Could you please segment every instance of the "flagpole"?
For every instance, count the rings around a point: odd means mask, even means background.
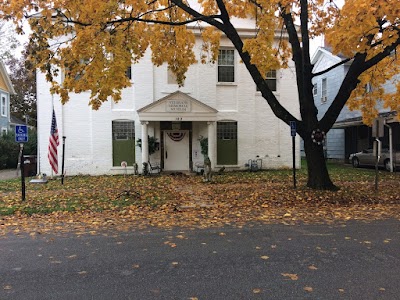
[[[61,183],[63,186],[64,182],[64,169],[65,153],[65,141],[66,137],[64,136],[61,138],[63,139],[62,150],[62,164],[61,179]]]
[[[54,94],[51,94],[52,101],[51,112],[52,117],[51,118],[53,117],[54,111]],[[51,173],[51,179],[55,179],[53,177],[54,175],[53,168],[51,164],[50,163]],[[50,137],[49,139],[49,144],[50,142]],[[51,125],[52,127],[52,122]],[[51,133],[50,134],[51,136]]]
[[[51,95],[52,99],[52,107],[51,112],[53,118],[54,108],[54,96],[53,94]],[[54,179],[54,174],[52,165],[50,163],[51,173],[51,179]],[[50,139],[49,142],[50,144]],[[52,127],[52,124],[51,125]],[[51,136],[51,133],[50,134]]]

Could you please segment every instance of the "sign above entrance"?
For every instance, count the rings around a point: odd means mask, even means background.
[[[191,103],[190,101],[185,99],[186,100],[167,100],[166,103],[166,111],[169,112],[190,112],[191,110]]]

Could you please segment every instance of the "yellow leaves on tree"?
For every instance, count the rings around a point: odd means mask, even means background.
[[[399,86],[400,60],[394,50],[399,47],[400,35],[399,36],[400,13],[400,2],[396,0],[347,0],[337,17],[335,24],[326,33],[326,38],[333,49],[335,54],[340,54],[350,58],[363,55],[366,62],[371,62],[384,52],[388,53],[392,52],[391,55],[375,63],[371,63],[368,69],[358,77],[359,83],[349,99],[347,104],[351,110],[359,109],[362,113],[364,123],[371,124],[380,109],[385,108],[394,111],[399,111],[400,105],[399,89],[392,91],[387,91],[387,83]]]
[[[399,110],[400,88],[399,83],[394,93],[388,94],[382,85],[399,73],[399,61],[396,55],[388,56],[399,48],[400,40],[399,26],[400,4],[399,0],[347,0],[341,9],[333,1],[315,0],[256,0],[252,1],[234,0],[226,1],[204,0],[37,0],[14,0],[4,2],[0,12],[0,17],[13,20],[21,26],[25,15],[29,15],[33,33],[31,40],[35,47],[31,54],[32,61],[46,74],[46,79],[52,83],[52,92],[60,94],[62,102],[67,102],[69,92],[91,91],[90,105],[97,110],[104,101],[111,99],[117,101],[121,99],[121,91],[131,84],[125,72],[132,62],[137,62],[150,48],[152,62],[157,66],[164,64],[175,74],[178,84],[183,85],[186,73],[191,65],[198,62],[204,63],[216,61],[222,31],[239,53],[250,74],[262,92],[269,87],[261,85],[261,79],[269,70],[287,67],[289,59],[293,60],[296,67],[301,113],[298,132],[303,138],[310,135],[317,125],[326,131],[331,128],[342,107],[336,107],[328,117],[317,120],[315,116],[315,107],[308,105],[312,92],[312,68],[309,57],[309,39],[324,35],[336,54],[341,54],[357,63],[349,67],[351,76],[345,79],[338,106],[343,106],[356,86],[349,103],[350,109],[360,109],[364,114],[364,121],[369,123],[377,112],[377,100],[382,100],[378,105],[395,110]],[[279,106],[279,101],[272,92],[262,93],[273,109],[276,116],[287,123],[296,118]],[[239,19],[250,20],[254,30],[246,32],[245,37],[240,37],[240,30],[232,27]],[[202,45],[196,44],[196,37],[203,38]],[[373,88],[365,92],[367,85]]]
[[[203,63],[204,64],[208,62],[215,63],[218,57],[218,53],[220,44],[221,32],[217,30],[213,27],[206,27],[206,28],[202,30],[202,37],[204,42],[203,43],[200,56],[202,64]]]
[[[152,33],[152,40],[151,49],[153,54],[152,59],[153,63],[157,66],[167,63],[169,68],[176,76],[178,84],[182,85],[185,78],[185,74],[190,66],[196,62],[196,58],[192,50],[195,42],[195,37],[193,32],[184,27],[172,27],[168,25],[155,25],[148,29],[150,29]]]
[[[360,110],[362,113],[364,123],[370,125],[376,117],[380,109],[384,108],[389,110],[400,111],[400,104],[399,100],[400,88],[399,90],[400,82],[398,76],[400,73],[400,58],[395,55],[386,58],[379,63],[362,74],[359,77],[360,82],[357,87],[353,92],[347,103],[348,107],[352,110]],[[388,85],[396,86],[397,83],[397,88],[390,91],[386,90]]]
[[[287,41],[284,39],[277,38],[277,31],[279,37],[285,34],[283,25],[281,20],[275,16],[275,12],[271,6],[269,10],[261,10],[257,12],[256,24],[258,31],[255,37],[244,40],[244,46],[243,50],[248,52],[251,57],[251,61],[258,69],[264,77],[269,70],[276,70],[282,67],[287,67],[287,62],[291,55]]]

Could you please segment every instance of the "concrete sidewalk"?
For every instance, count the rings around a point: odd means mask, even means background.
[[[0,170],[0,180],[5,180],[14,179],[20,177],[20,170],[14,169],[8,169],[4,170]]]

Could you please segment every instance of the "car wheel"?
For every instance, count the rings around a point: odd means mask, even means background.
[[[354,157],[352,160],[352,164],[354,168],[358,168],[359,166],[359,161],[357,157]]]
[[[387,171],[390,171],[390,160],[388,159],[387,158],[384,162],[384,166]],[[395,168],[393,165],[393,170]]]

